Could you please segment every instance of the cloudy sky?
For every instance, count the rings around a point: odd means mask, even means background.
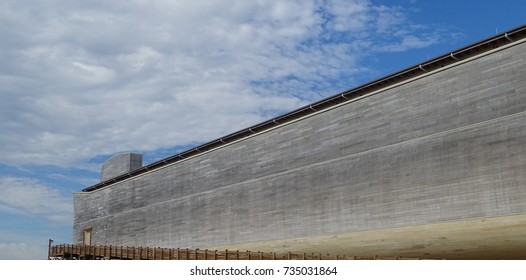
[[[101,163],[118,152],[127,151],[143,153],[147,164],[334,94],[526,23],[524,1],[432,1],[414,0],[380,1],[353,0],[343,1],[305,0],[292,1],[200,0],[185,1],[163,0],[108,1],[104,0],[38,1],[0,0],[0,259],[45,259],[47,252],[47,239],[52,238],[57,243],[72,243],[72,193],[99,182]]]

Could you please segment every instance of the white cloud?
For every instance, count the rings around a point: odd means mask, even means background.
[[[415,32],[424,30],[409,22],[400,8],[374,5],[369,1],[201,1],[48,1],[29,4],[23,1],[3,1],[0,8],[0,96],[0,162],[11,165],[50,164],[66,167],[92,168],[86,161],[96,155],[113,153],[126,150],[147,151],[211,140],[347,88],[353,84],[353,76],[369,70],[359,62],[376,52],[394,52],[423,47],[438,42],[441,35],[428,33],[418,37]]]
[[[47,257],[47,249],[45,246],[41,246],[32,244],[28,244],[24,242],[9,242],[11,243],[0,242],[0,260],[45,260]]]
[[[10,177],[0,177],[0,211],[18,215],[35,215],[46,219],[53,224],[62,225],[67,225],[71,224],[73,216],[72,202],[72,198],[61,194],[58,190],[43,184],[38,181],[33,179]]]
[[[383,45],[377,48],[379,51],[388,52],[399,52],[406,51],[410,49],[417,49],[427,47],[438,42],[438,38],[432,36],[428,38],[419,38],[415,36],[411,35],[407,35],[402,37],[401,41],[395,43]]]
[[[363,0],[351,1],[339,0],[341,1],[328,1],[327,10],[333,18],[329,23],[332,30],[340,32],[356,32],[365,30],[367,24],[373,23],[373,13],[371,13],[371,4],[367,1]]]

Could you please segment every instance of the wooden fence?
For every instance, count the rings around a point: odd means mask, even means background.
[[[384,259],[402,259],[397,257],[393,258],[376,257],[354,257],[348,258],[344,255],[315,254],[299,253],[272,253],[232,250],[219,250],[182,249],[139,247],[117,246],[96,246],[80,245],[62,244],[49,247],[49,259],[86,260],[118,259],[129,260],[336,260],[361,259],[365,260]]]

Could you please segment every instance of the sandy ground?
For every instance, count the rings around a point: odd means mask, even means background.
[[[459,221],[444,222],[432,224],[357,232],[350,232],[338,234],[253,243],[232,245],[221,247],[207,248],[218,250],[231,249],[271,252],[287,252],[326,253],[350,256],[378,256],[391,257],[396,256],[410,258],[439,259],[526,259],[526,215],[514,215],[498,217]]]

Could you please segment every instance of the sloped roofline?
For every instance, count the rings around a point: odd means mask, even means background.
[[[325,110],[373,92],[417,77],[427,73],[470,58],[498,48],[500,48],[522,39],[526,38],[526,24],[518,27],[440,56],[391,74],[370,82],[300,108],[290,112],[211,141],[135,170],[126,174],[121,175],[86,188],[81,191],[85,192],[89,192],[106,187],[111,185],[182,160],[183,160],[232,143],[251,136],[314,114],[321,110]]]

